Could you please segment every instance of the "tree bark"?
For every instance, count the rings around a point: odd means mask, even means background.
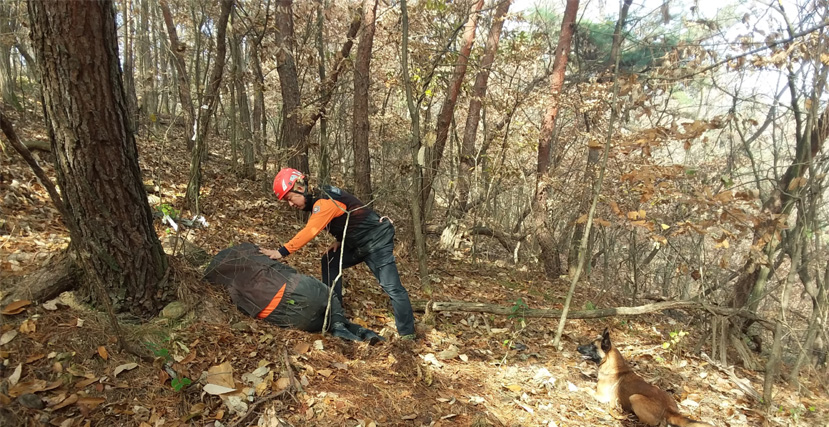
[[[16,92],[15,76],[13,74],[11,59],[11,53],[15,38],[7,36],[13,33],[17,24],[16,19],[12,11],[12,2],[0,2],[0,36],[0,67],[0,98],[6,104],[13,107],[18,110],[23,109],[17,97]]]
[[[310,114],[303,112],[294,53],[296,46],[293,21],[292,0],[278,0],[275,21],[276,29],[275,36],[279,50],[276,56],[283,105],[282,145],[288,149],[287,166],[306,172],[309,170],[308,153],[308,137],[315,123],[323,114],[333,94],[333,90],[343,69],[353,44],[353,40],[360,26],[361,18],[359,14],[355,15],[348,30],[346,41],[334,59],[331,74],[322,82],[318,101]]]
[[[245,73],[246,62],[242,50],[242,43],[243,39],[240,33],[240,29],[236,27],[234,21],[232,32],[233,32],[231,48],[231,55],[234,69],[233,82],[235,86],[236,98],[235,102],[238,107],[238,120],[237,124],[242,147],[242,168],[240,176],[247,179],[255,179],[255,174],[254,154],[251,127],[251,117],[248,99],[248,92],[243,77]],[[234,12],[234,17],[238,15]]]
[[[460,161],[458,172],[458,192],[457,205],[458,219],[467,210],[468,196],[471,188],[472,172],[477,166],[475,156],[475,145],[483,102],[486,96],[489,75],[497,52],[504,21],[512,0],[503,0],[498,5],[495,11],[478,73],[470,97],[470,102],[459,155]]]
[[[320,149],[319,156],[319,169],[317,177],[321,185],[325,185],[330,184],[330,169],[331,165],[330,158],[331,146],[328,129],[328,118],[324,115],[320,117],[319,140]],[[324,43],[324,11],[328,6],[327,0],[320,0],[316,10],[317,18],[316,38],[315,42],[318,56],[318,65],[317,69],[319,78],[321,82],[326,80],[326,57]]]
[[[358,47],[354,67],[354,89],[353,130],[354,172],[354,185],[355,195],[361,200],[368,202],[372,199],[371,170],[369,143],[369,112],[370,62],[375,30],[375,18],[378,0],[363,0],[363,28]]]
[[[71,240],[86,278],[83,284],[100,283],[105,287],[116,311],[129,311],[137,315],[153,314],[174,294],[166,285],[167,260],[152,224],[152,215],[142,183],[135,140],[129,129],[120,69],[114,8],[111,1],[59,2],[44,0],[33,0],[28,3],[31,25],[31,35],[41,69],[44,108],[56,161],[58,183],[61,188]]]
[[[401,59],[402,75],[407,104],[412,124],[412,128],[410,144],[412,167],[411,177],[413,185],[409,199],[409,208],[412,221],[415,248],[417,252],[421,289],[428,294],[432,294],[429,282],[425,240],[425,236],[423,232],[424,222],[421,216],[420,197],[422,178],[422,166],[418,161],[418,155],[421,145],[419,103],[415,103],[408,67],[408,36],[409,26],[407,0],[401,0],[401,24],[402,30]]]
[[[534,207],[532,217],[533,226],[536,231],[536,237],[541,249],[541,259],[548,277],[559,277],[563,272],[558,250],[553,235],[554,231],[547,218],[547,203],[550,190],[551,170],[550,164],[552,140],[559,108],[559,101],[574,31],[575,20],[578,9],[578,0],[568,0],[566,6],[561,28],[560,38],[555,53],[552,75],[550,81],[551,100],[543,119],[539,141],[536,177],[537,181],[535,194],[533,202]]]
[[[174,59],[174,65],[176,69],[178,96],[185,114],[186,126],[186,146],[189,151],[194,147],[195,117],[194,107],[191,98],[190,79],[185,62],[186,46],[180,42],[178,37],[177,32],[167,0],[160,0],[159,4],[161,9],[163,18],[167,29],[169,40],[171,53]]]
[[[199,109],[199,115],[197,124],[196,143],[191,155],[190,170],[190,179],[187,186],[186,199],[188,207],[192,213],[196,215],[200,213],[199,201],[201,181],[201,162],[206,155],[207,145],[207,135],[209,130],[211,118],[216,111],[226,58],[226,31],[229,18],[235,0],[221,0],[221,12],[217,22],[216,45],[216,60],[210,78],[208,88],[204,93],[203,99],[206,104],[206,109]]]
[[[425,172],[422,202],[421,200],[422,211],[424,218],[426,213],[426,207],[429,202],[434,183],[442,158],[448,136],[450,126],[452,122],[457,101],[466,72],[475,36],[479,14],[485,0],[478,0],[473,7],[464,28],[462,45],[453,72],[450,86],[440,110],[436,124],[436,138],[434,146],[429,150],[428,163]]]
[[[144,116],[149,118],[157,114],[158,101],[155,84],[156,76],[152,56],[153,50],[151,34],[151,22],[150,18],[151,10],[151,0],[138,0],[140,5],[140,21],[138,31],[139,53],[138,57],[140,73],[139,79],[142,83],[142,97],[140,101],[140,109]]]

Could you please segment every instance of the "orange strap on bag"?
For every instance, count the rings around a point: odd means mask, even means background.
[[[283,297],[284,293],[287,283],[282,285],[282,286],[267,306],[262,311],[258,313],[256,317],[259,319],[263,319],[268,317],[279,304]]]

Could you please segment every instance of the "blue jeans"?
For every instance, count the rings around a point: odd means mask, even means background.
[[[390,298],[395,318],[397,331],[400,336],[415,334],[414,317],[408,293],[401,282],[393,253],[393,236],[389,237],[388,241],[376,246],[371,252],[361,256],[357,256],[351,251],[346,251],[342,255],[342,266],[345,270],[364,261],[376,278],[384,291]],[[324,254],[321,260],[322,274],[322,282],[331,287],[332,283],[339,273],[340,256],[343,249],[343,244],[338,249]],[[342,277],[334,285],[335,294],[342,303]]]

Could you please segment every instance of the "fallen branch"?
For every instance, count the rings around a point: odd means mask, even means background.
[[[0,306],[4,306],[13,301],[25,299],[39,302],[43,302],[56,297],[62,292],[75,288],[80,282],[82,271],[71,258],[65,249],[58,253],[51,259],[45,262],[43,267],[3,290],[0,300]]]
[[[773,327],[773,323],[746,310],[734,308],[711,305],[696,301],[667,301],[632,307],[620,307],[590,310],[573,311],[568,313],[568,319],[592,319],[619,316],[630,316],[656,312],[671,309],[702,310],[721,316],[739,316],[756,322],[771,330]],[[560,310],[544,309],[520,309],[516,311],[514,306],[503,306],[494,304],[458,301],[447,301],[441,302],[437,301],[431,303],[430,309],[435,312],[469,312],[508,315],[519,315],[525,318],[558,318],[562,315]],[[426,310],[426,301],[412,301],[413,309],[421,312]]]
[[[0,128],[7,138],[12,146],[24,159],[33,171],[41,184],[47,191],[53,203],[61,214],[61,218],[64,222],[68,216],[62,200],[55,186],[34,158],[29,150],[20,140],[16,133],[10,120],[0,110]]]

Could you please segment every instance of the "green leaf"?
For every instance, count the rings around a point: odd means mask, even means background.
[[[171,385],[175,391],[179,392],[184,388],[191,384],[192,382],[189,378],[185,377],[176,377],[171,381]]]

